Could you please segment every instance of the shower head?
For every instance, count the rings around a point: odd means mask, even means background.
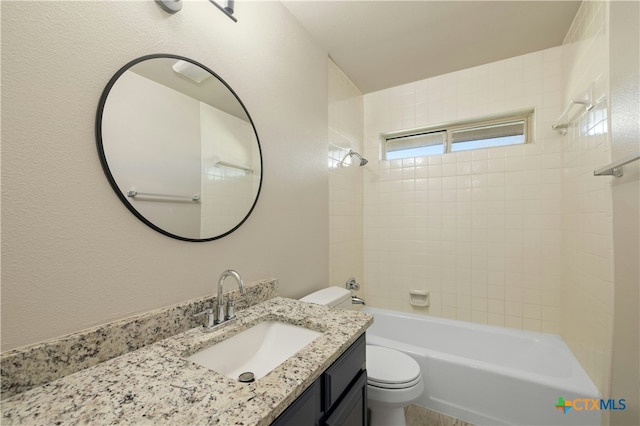
[[[362,166],[366,165],[368,162],[368,160],[364,158],[360,155],[354,152],[353,155],[356,155],[360,160],[360,164],[358,165]]]
[[[351,149],[347,155],[345,155],[345,156],[341,162],[342,165],[344,165],[344,162],[347,157],[351,157],[355,156],[360,160],[359,165],[359,166],[363,166],[367,164],[368,162],[368,160],[364,158],[359,154],[356,152],[352,150]]]

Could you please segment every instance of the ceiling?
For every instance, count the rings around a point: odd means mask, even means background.
[[[296,1],[285,0],[284,4],[322,47],[328,51],[331,58],[364,94],[399,85],[561,45],[582,1],[528,1],[522,0],[500,1],[430,1],[370,1],[365,0],[337,1],[318,0]]]
[[[207,70],[206,72],[210,77],[205,79],[199,83],[185,77],[171,67],[177,62],[181,62],[177,58],[167,57],[158,57],[138,62],[128,70],[194,99],[201,101],[238,118],[244,121],[249,121],[247,114],[243,107],[226,85]],[[204,69],[194,64],[191,64],[196,68]]]

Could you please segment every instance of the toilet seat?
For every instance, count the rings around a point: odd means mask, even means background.
[[[368,384],[379,388],[390,389],[405,389],[414,386],[419,383],[422,379],[419,365],[413,358],[399,351],[389,348],[379,346],[367,345],[366,348]]]

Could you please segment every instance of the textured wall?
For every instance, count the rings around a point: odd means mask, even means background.
[[[212,293],[219,274],[226,268],[236,268],[248,282],[268,277],[279,277],[281,295],[297,297],[326,285],[328,277],[327,76],[327,56],[310,39],[280,2],[238,2],[235,24],[208,2],[185,2],[181,12],[169,16],[153,2],[2,2],[2,350],[7,350],[119,318]],[[94,119],[100,94],[114,72],[131,59],[147,54],[164,52],[189,56],[214,70],[234,88],[252,116],[262,143],[265,176],[261,197],[251,218],[236,232],[220,240],[203,243],[187,243],[165,237],[141,223],[118,201],[102,172],[95,146]]]
[[[626,397],[627,410],[611,412],[611,425],[640,424],[640,334],[640,160],[624,166],[624,177],[612,181],[615,292],[611,394],[614,398]],[[640,2],[611,2],[610,6],[610,21],[616,24],[610,26],[610,85],[612,158],[616,160],[638,153],[640,149]]]

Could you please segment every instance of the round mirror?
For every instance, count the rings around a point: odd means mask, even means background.
[[[144,223],[157,231],[173,238],[189,241],[207,241],[223,237],[238,228],[250,215],[258,199],[262,178],[262,163],[260,143],[252,120],[242,102],[228,84],[211,70],[196,61],[176,55],[161,54],[141,57],[128,63],[115,74],[104,89],[97,112],[96,127],[97,148],[105,174],[116,194],[129,210]]]

